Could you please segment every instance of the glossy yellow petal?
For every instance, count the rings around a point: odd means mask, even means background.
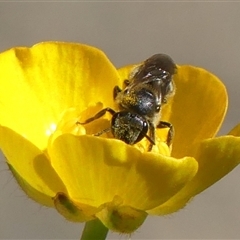
[[[22,177],[15,170],[9,163],[8,166],[12,173],[19,185],[22,189],[27,195],[29,197],[33,200],[45,206],[50,207],[54,207],[53,201],[52,201],[51,197],[41,192],[40,192],[34,188]]]
[[[67,189],[70,198],[74,201],[97,207],[104,203],[111,202],[115,196],[120,196],[123,200],[123,205],[143,210],[150,209],[164,202],[176,193],[189,181],[190,181],[197,171],[197,162],[192,157],[186,157],[181,159],[177,159],[153,153],[143,153],[119,140],[100,138],[85,135],[83,136],[76,136],[69,134],[60,135],[53,143],[49,150],[49,154],[51,158],[52,165],[64,183]]]
[[[14,48],[0,54],[0,104],[1,108],[0,115],[0,124],[7,127],[24,136],[42,150],[46,147],[49,135],[54,131],[59,120],[62,112],[71,107],[78,107],[84,110],[91,102],[103,102],[109,107],[113,106],[112,93],[114,86],[118,84],[119,78],[116,69],[110,62],[103,52],[93,47],[80,44],[53,42],[46,42],[35,45],[31,48],[22,47]]]
[[[47,157],[44,153],[31,143],[27,140],[10,129],[4,127],[0,127],[0,142],[1,150],[6,158],[11,170],[22,188],[29,196],[40,203],[44,205],[51,205],[51,198],[56,195],[57,192],[66,192],[64,185],[52,167]]]
[[[157,208],[154,209],[148,212],[152,214],[162,215],[172,213],[184,207],[189,200],[194,196],[198,194],[219,180],[223,177],[233,169],[240,163],[240,138],[231,136],[224,136],[216,138],[204,140],[200,145],[197,152],[196,151],[195,157],[199,164],[199,168],[198,172],[194,178],[181,190],[173,197],[168,201]]]
[[[192,66],[178,66],[177,74],[174,75],[174,80],[176,87],[175,95],[169,99],[168,103],[163,107],[161,120],[172,122],[175,129],[175,135],[173,140],[172,153],[172,157],[181,157],[189,155],[191,153],[192,147],[195,143],[204,139],[213,137],[219,129],[221,125],[227,109],[227,93],[225,87],[217,77],[204,69]],[[122,80],[127,79],[129,73],[134,66],[128,66],[118,70]]]
[[[166,107],[170,115],[168,119],[175,126],[175,133],[172,151],[172,156],[181,156],[188,155],[191,151],[192,145],[197,142],[215,135],[219,129],[225,116],[227,108],[227,94],[226,89],[222,82],[214,75],[203,69],[191,66],[180,66],[174,80],[176,84],[176,93],[173,99],[172,106]]]

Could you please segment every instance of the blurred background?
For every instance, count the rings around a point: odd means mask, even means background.
[[[141,61],[155,53],[165,53],[170,55],[177,64],[189,64],[203,67],[211,71],[223,80],[229,92],[229,109],[220,134],[225,134],[240,121],[239,105],[240,95],[240,3],[228,2],[123,2],[90,2],[13,2],[0,2],[0,51],[4,51],[14,46],[30,46],[38,42],[51,40],[79,42],[95,46],[103,50],[117,67]],[[133,234],[130,239],[240,239],[240,166],[217,183],[198,196],[184,209],[177,213],[163,217],[149,217],[142,227]],[[9,171],[1,154],[0,165],[0,239],[79,239],[83,225],[68,222],[53,209],[42,207],[29,199],[25,195],[19,188]],[[129,239],[129,236],[110,233],[107,239]]]

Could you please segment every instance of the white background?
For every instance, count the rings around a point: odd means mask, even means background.
[[[0,2],[0,52],[15,46],[30,46],[41,41],[51,40],[81,42],[98,47],[103,50],[117,67],[127,64],[139,62],[156,53],[167,53],[179,64],[190,64],[203,67],[211,71],[220,77],[227,87],[229,94],[229,108],[227,116],[220,133],[225,134],[240,121],[239,106],[240,94],[240,3],[226,2],[124,2],[66,2]],[[198,196],[184,209],[170,216],[160,217],[149,217],[140,229],[132,235],[131,239],[220,239],[240,238],[240,166],[227,176]],[[2,155],[0,161],[0,239],[78,239],[80,235],[83,225],[70,223],[63,219],[55,210],[42,207],[28,199],[20,189],[8,170]],[[128,239],[128,236],[110,233],[108,239]]]

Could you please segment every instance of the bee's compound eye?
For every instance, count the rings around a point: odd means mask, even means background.
[[[112,121],[111,127],[112,133],[114,137],[125,142],[126,143],[131,145],[136,143],[142,140],[146,135],[148,131],[148,122],[142,117],[140,115],[125,111],[121,111],[123,112],[118,112],[113,116]]]

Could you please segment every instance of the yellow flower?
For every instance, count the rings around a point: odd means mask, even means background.
[[[178,71],[174,78],[176,86],[176,94],[163,108],[162,119],[171,122],[176,130],[171,151],[162,139],[166,133],[162,130],[158,130],[158,141],[152,152],[145,152],[146,141],[132,146],[106,135],[98,137],[92,135],[110,126],[111,114],[106,114],[100,119],[84,126],[76,123],[95,115],[101,108],[108,107],[115,109],[112,93],[115,86],[122,86],[133,66],[128,66],[117,70],[100,50],[89,46],[70,43],[46,42],[35,45],[31,48],[20,47],[11,49],[0,55],[0,147],[7,160],[8,165],[22,188],[30,198],[45,206],[54,207],[68,220],[83,222],[98,218],[106,227],[115,231],[130,233],[138,228],[149,214],[162,215],[174,212],[182,208],[193,197],[217,181],[233,169],[239,162],[240,150],[239,146],[240,138],[232,136],[214,137],[220,127],[227,108],[227,95],[224,85],[213,75],[205,70],[191,66],[178,66]],[[237,127],[230,134],[238,136],[240,131]]]

